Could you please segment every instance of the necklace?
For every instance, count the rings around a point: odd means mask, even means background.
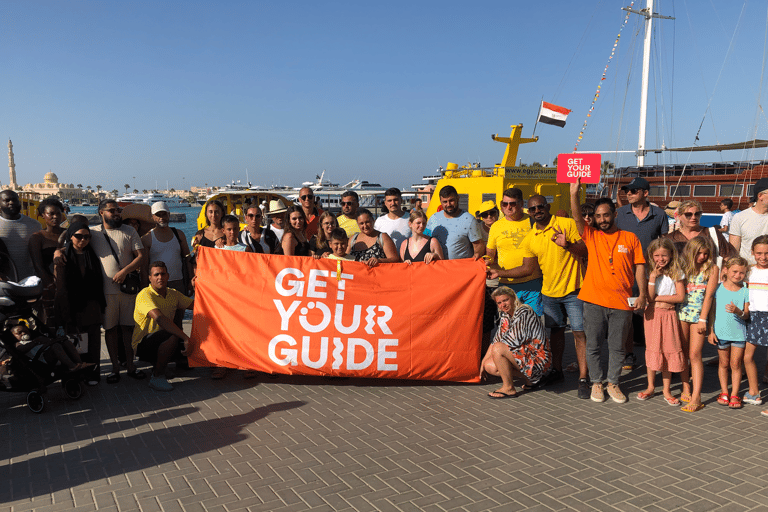
[[[613,267],[613,255],[619,240],[618,231],[616,231],[617,236],[615,242],[614,242],[612,247],[611,248],[610,244],[606,238],[606,247],[608,248],[609,252],[609,257],[608,262],[610,263],[612,272],[613,272],[614,268]],[[608,236],[609,235],[603,232],[602,234],[607,238]]]

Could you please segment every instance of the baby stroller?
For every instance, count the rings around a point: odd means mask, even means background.
[[[23,320],[35,337],[44,336],[54,339],[49,330],[32,312],[32,305],[40,299],[43,287],[38,277],[24,279],[20,285],[12,282],[0,282],[0,357],[3,361],[0,391],[21,392],[27,393],[27,405],[32,412],[39,413],[44,410],[47,386],[60,380],[65,393],[70,399],[79,399],[84,391],[83,381],[84,376],[82,371],[71,371],[59,364],[53,366],[40,357],[45,350],[40,350],[32,359],[16,348],[17,341],[10,329]]]

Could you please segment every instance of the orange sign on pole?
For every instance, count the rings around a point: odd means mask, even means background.
[[[478,382],[482,312],[485,289],[485,266],[482,261],[464,260],[440,261],[429,264],[383,264],[373,268],[358,262],[243,253],[201,248],[199,252],[192,340],[194,351],[190,358],[191,366],[218,366],[258,370],[271,373]]]

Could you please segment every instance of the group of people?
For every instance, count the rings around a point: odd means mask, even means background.
[[[755,353],[768,334],[768,178],[757,181],[753,206],[734,215],[724,215],[721,227],[701,227],[702,206],[694,200],[668,205],[667,211],[647,201],[649,184],[637,177],[624,188],[628,204],[620,207],[605,197],[592,204],[578,204],[579,183],[572,184],[570,202],[574,218],[552,214],[545,196],[524,197],[518,188],[505,189],[500,202],[485,201],[474,215],[460,209],[458,192],[450,185],[439,189],[440,210],[428,218],[419,207],[404,211],[399,189],[385,191],[385,213],[378,218],[361,206],[354,190],[343,193],[339,216],[323,211],[310,188],[302,188],[297,205],[247,203],[242,207],[242,218],[227,213],[222,203],[213,199],[205,205],[206,226],[188,244],[184,234],[169,226],[169,209],[161,201],[150,208],[156,226],[142,237],[121,219],[121,208],[109,198],[99,205],[100,225],[90,228],[85,219],[71,218],[68,230],[61,227],[63,207],[55,198],[42,201],[39,213],[46,227],[20,214],[18,196],[11,190],[0,192],[0,238],[19,278],[38,274],[45,287],[39,310],[50,326],[88,337],[88,349],[81,364],[94,364],[88,383],[99,383],[100,329],[103,325],[112,371],[106,377],[108,384],[120,381],[122,365],[130,378],[143,379],[146,375],[135,367],[135,357],[153,364],[150,386],[161,391],[174,389],[165,376],[169,361],[183,363],[189,339],[180,327],[184,309],[193,308],[194,269],[192,257],[198,246],[245,252],[353,260],[372,265],[485,257],[488,267],[483,325],[481,374],[500,376],[502,385],[487,395],[495,400],[519,395],[514,380],[521,379],[526,389],[564,380],[564,370],[578,371],[578,398],[602,402],[608,397],[621,404],[627,400],[620,387],[621,371],[635,367],[634,346],[645,345],[648,386],[636,398],[646,401],[655,395],[657,372],[662,374],[662,396],[667,403],[691,412],[700,410],[703,373],[702,349],[706,341],[718,347],[721,393],[717,401],[732,408],[761,403]],[[577,362],[563,370],[566,327],[572,329]],[[672,373],[679,373],[683,390],[678,398],[671,391]],[[742,362],[750,387],[740,395]],[[215,367],[212,378],[223,378],[227,369]],[[601,359],[602,345],[608,348],[607,367]],[[726,199],[724,209],[727,214],[733,206]]]

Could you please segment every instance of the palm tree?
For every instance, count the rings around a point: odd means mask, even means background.
[[[133,193],[136,194],[139,192],[137,189],[133,189]]]
[[[126,195],[127,194],[130,187],[130,185],[128,184],[124,184],[123,187],[124,187],[126,191]]]
[[[97,185],[96,188],[98,193],[99,192],[100,194],[100,191],[103,187],[101,185]]]
[[[557,163],[558,159],[559,158],[555,157],[552,164],[555,167],[557,167]]]
[[[117,189],[113,189],[111,192],[111,194],[115,197],[117,197],[119,193]]]
[[[80,189],[84,188],[83,187],[83,185],[81,184],[77,184],[77,188]]]
[[[143,194],[147,194],[148,192],[148,190],[147,189],[143,189],[142,192]]]
[[[601,169],[602,174],[606,176],[612,176],[614,175],[615,167],[613,163],[608,160],[606,160],[602,162]]]

